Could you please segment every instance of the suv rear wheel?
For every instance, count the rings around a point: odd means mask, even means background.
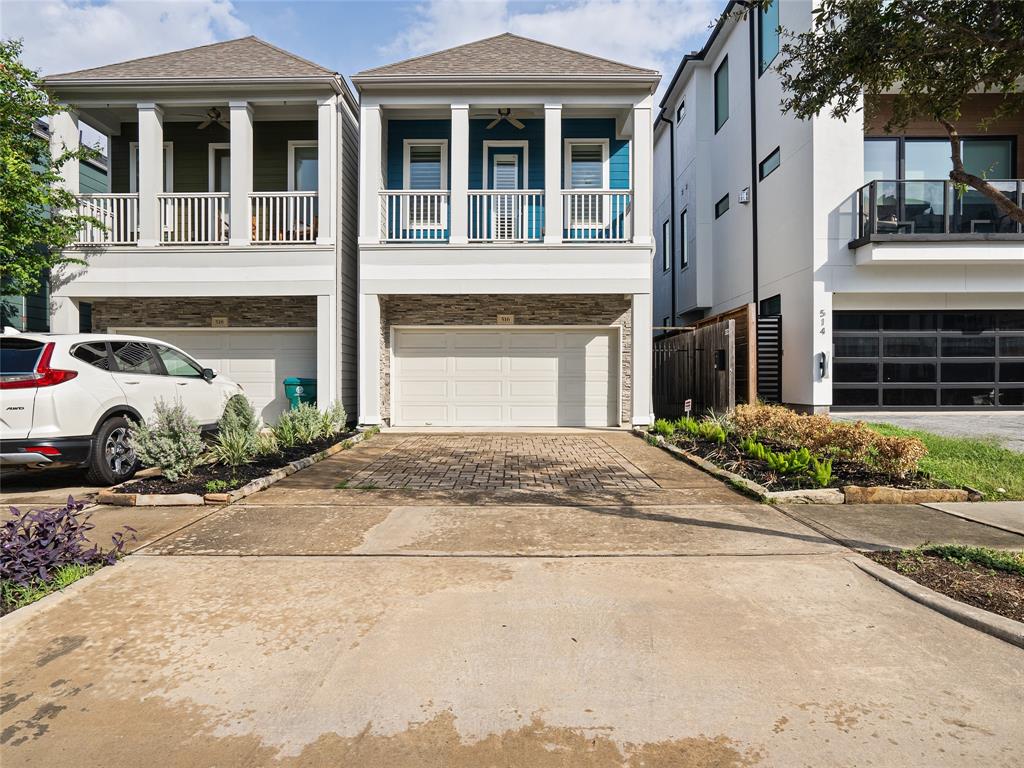
[[[86,477],[90,483],[110,486],[126,481],[134,475],[138,463],[134,452],[128,440],[131,422],[123,416],[115,416],[104,421],[96,434],[89,460]]]

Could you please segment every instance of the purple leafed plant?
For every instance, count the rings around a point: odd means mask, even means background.
[[[125,526],[111,537],[112,547],[105,551],[88,541],[86,533],[95,527],[89,520],[91,514],[82,513],[83,505],[69,496],[65,507],[22,512],[15,508],[10,509],[12,516],[0,528],[0,579],[24,586],[40,581],[45,582],[51,579],[55,570],[67,565],[112,565],[123,553],[127,541],[134,538],[135,529]]]

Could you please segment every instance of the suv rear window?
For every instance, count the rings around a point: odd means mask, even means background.
[[[75,346],[71,351],[72,356],[104,371],[109,371],[110,367],[109,359],[105,343],[88,343]]]
[[[6,376],[33,373],[46,343],[37,340],[5,337],[0,339],[0,376]]]

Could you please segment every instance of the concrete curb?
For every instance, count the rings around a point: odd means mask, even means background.
[[[100,492],[95,503],[119,506],[198,506],[206,504],[219,505],[228,505],[264,489],[300,470],[310,466],[341,451],[350,448],[377,432],[366,429],[319,452],[291,462],[265,476],[258,478],[235,490],[227,493],[185,494],[146,494],[114,493],[112,489]]]
[[[861,555],[855,555],[845,558],[866,573],[899,593],[960,623],[1024,649],[1024,623],[1013,620],[963,603],[924,586],[900,574]]]

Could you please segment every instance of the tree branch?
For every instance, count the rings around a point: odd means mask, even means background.
[[[968,185],[980,192],[992,201],[1013,220],[1024,225],[1024,210],[1011,199],[985,179],[967,172],[964,167],[961,154],[961,141],[957,127],[949,120],[940,117],[936,120],[942,124],[950,139],[953,169],[950,173],[950,179],[955,182]]]

